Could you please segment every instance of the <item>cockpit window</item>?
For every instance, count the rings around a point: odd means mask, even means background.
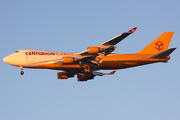
[[[19,51],[15,51],[15,53],[19,53]]]

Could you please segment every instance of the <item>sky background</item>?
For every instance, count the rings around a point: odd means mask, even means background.
[[[17,50],[24,49],[46,50],[60,52],[81,52],[87,49],[88,46],[98,45],[120,34],[129,30],[134,27],[138,27],[137,31],[116,45],[118,48],[114,53],[134,53],[138,52],[165,31],[175,31],[170,47],[179,47],[180,41],[180,1],[176,0],[128,0],[124,1],[120,0],[69,0],[1,0],[0,3],[0,56],[1,60],[0,64],[1,68],[0,77],[0,120],[79,120],[176,120],[180,119],[180,76],[179,72],[180,68],[179,62],[180,56],[179,57],[180,49],[176,49],[171,55],[171,60],[167,63],[159,63],[121,70],[118,70],[115,75],[101,77],[97,77],[93,80],[85,82],[78,82],[76,77],[65,80],[58,80],[56,75],[59,71],[35,69],[24,69],[25,74],[21,77],[19,68],[7,64],[2,61],[3,58]]]

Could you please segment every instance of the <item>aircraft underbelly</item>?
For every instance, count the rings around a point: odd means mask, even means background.
[[[142,61],[140,62],[136,60],[137,61],[105,61],[98,67],[101,69],[120,69],[132,67],[138,66],[146,64],[149,64],[153,62],[144,61],[143,63]]]
[[[119,69],[128,67],[133,66],[138,64],[135,62],[130,62],[116,61],[104,61],[99,67],[102,69]]]

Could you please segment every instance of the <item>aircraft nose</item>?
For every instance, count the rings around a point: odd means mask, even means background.
[[[11,64],[13,61],[11,57],[9,56],[5,56],[7,57],[3,58],[3,61],[8,64]]]
[[[3,60],[6,64],[8,60],[6,56],[4,59],[3,57]]]

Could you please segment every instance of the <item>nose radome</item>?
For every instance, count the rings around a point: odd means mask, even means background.
[[[3,61],[8,64],[12,64],[12,62],[13,62],[11,57],[9,56],[5,56],[7,57],[3,58]]]
[[[4,58],[3,59],[3,60],[6,64],[7,62],[7,57],[6,57]]]

